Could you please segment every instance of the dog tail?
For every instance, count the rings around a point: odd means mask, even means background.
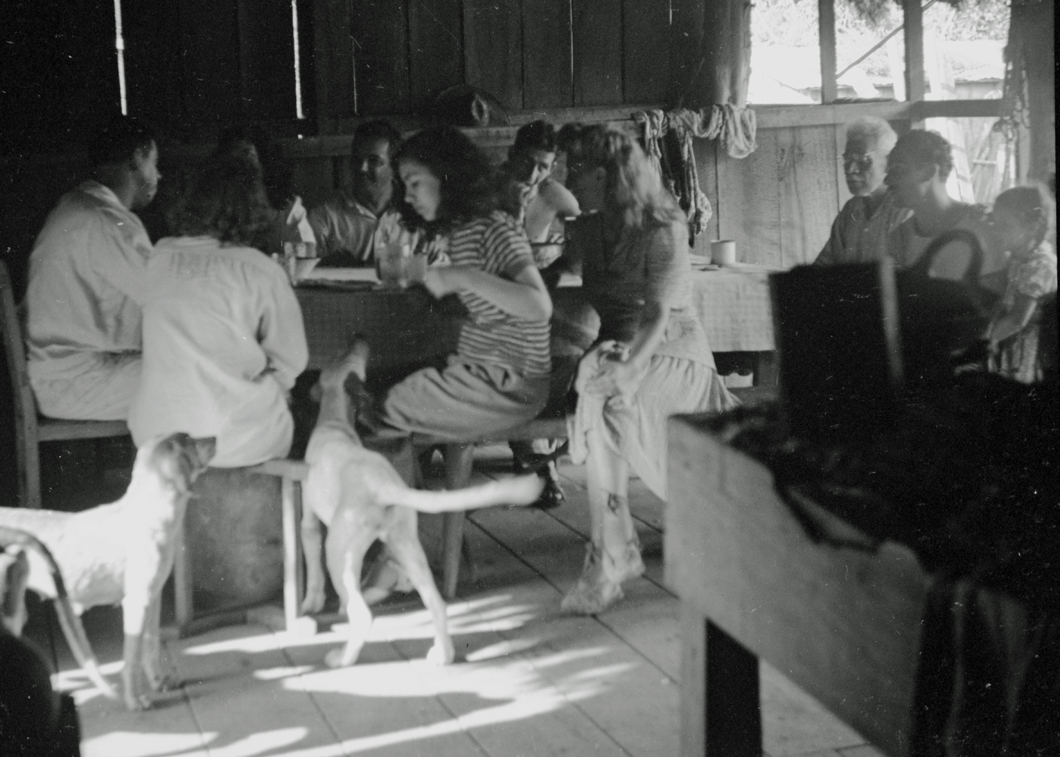
[[[467,510],[504,504],[521,506],[530,504],[536,500],[545,484],[539,476],[531,474],[503,479],[461,489],[436,491],[405,488],[395,488],[386,499],[386,504],[405,506],[426,513],[438,513]]]
[[[47,546],[32,534],[21,530],[0,525],[0,541],[31,549],[38,553],[48,566],[55,587],[56,595],[53,602],[59,622],[73,655],[90,680],[107,697],[115,700],[119,698],[116,691],[103,676],[79,617],[70,602],[59,567]]]

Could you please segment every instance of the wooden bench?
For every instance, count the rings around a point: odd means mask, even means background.
[[[107,438],[129,436],[129,431],[124,421],[91,421],[50,419],[39,415],[29,379],[20,316],[15,303],[11,279],[6,265],[0,262],[0,330],[12,399],[10,410],[13,416],[15,457],[18,481],[18,504],[23,507],[40,508],[42,499],[41,489],[39,445],[44,442]]]

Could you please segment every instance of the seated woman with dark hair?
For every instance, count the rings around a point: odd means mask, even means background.
[[[549,394],[549,320],[552,302],[533,260],[527,238],[512,217],[498,209],[493,171],[486,156],[460,131],[452,127],[434,127],[415,134],[397,150],[392,160],[403,189],[397,203],[404,227],[430,238],[447,236],[451,265],[427,268],[423,284],[434,297],[456,294],[470,313],[460,333],[456,352],[442,369],[428,368],[413,374],[390,389],[380,405],[381,421],[399,429],[459,440],[509,428],[536,417],[542,410]]]
[[[286,396],[307,363],[308,354],[300,308],[283,268],[250,244],[274,221],[257,167],[243,156],[215,155],[200,168],[189,194],[171,216],[170,225],[180,236],[161,239],[148,273],[148,290],[143,319],[144,359],[141,385],[130,410],[129,427],[138,445],[157,434],[184,431],[196,436],[217,435],[217,451],[211,466],[225,468],[251,465],[288,454],[294,427]]]

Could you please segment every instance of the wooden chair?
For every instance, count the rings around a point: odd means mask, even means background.
[[[566,417],[559,415],[553,416],[543,415],[517,427],[465,441],[457,441],[434,438],[427,435],[414,434],[412,438],[414,447],[421,448],[443,446],[446,469],[446,489],[458,489],[466,487],[470,484],[472,471],[474,448],[477,444],[519,441],[532,441],[536,439],[565,439],[567,435]],[[456,594],[464,542],[465,512],[451,512],[443,515],[442,550],[442,565],[443,575],[441,593],[447,599],[452,599]]]
[[[109,438],[129,435],[125,421],[87,421],[50,419],[39,415],[29,380],[21,323],[7,266],[0,261],[0,331],[2,335],[4,356],[13,396],[11,408],[14,418],[15,457],[18,473],[18,502],[21,507],[41,508],[41,491],[39,445],[43,442]]]

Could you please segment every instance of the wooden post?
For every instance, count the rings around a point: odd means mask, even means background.
[[[910,103],[925,100],[924,43],[923,18],[921,0],[903,0],[904,23],[905,61],[905,75],[907,99]]]
[[[821,100],[822,104],[834,102],[838,97],[836,42],[835,0],[818,0],[819,16],[819,33],[821,80]]]
[[[1011,24],[1022,35],[1029,111],[1029,152],[1026,179],[1044,180],[1056,166],[1055,96],[1054,3],[1050,0],[1013,0]]]
[[[677,106],[695,109],[717,104],[745,105],[750,75],[750,23],[752,3],[747,0],[672,0],[672,83],[670,100]]]

